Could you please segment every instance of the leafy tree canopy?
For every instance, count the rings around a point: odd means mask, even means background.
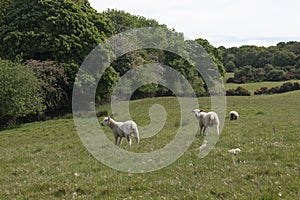
[[[9,119],[14,119],[18,117],[22,117],[31,114],[35,114],[41,112],[45,109],[44,102],[44,95],[41,87],[41,83],[36,77],[33,71],[28,68],[22,64],[14,63],[8,60],[0,60],[0,98],[0,128],[2,128]]]
[[[133,15],[122,10],[108,9],[103,14],[109,19],[110,19],[113,24],[114,29],[114,33],[118,33],[135,28],[148,27],[167,27],[164,25],[159,24],[156,20],[152,19],[148,19],[142,16]]]
[[[194,40],[203,47],[211,57],[214,62],[218,68],[222,76],[226,75],[225,74],[225,70],[224,66],[222,62],[222,55],[219,49],[211,45],[208,41],[209,40],[199,38],[199,39]]]
[[[0,57],[13,60],[18,56],[25,60],[31,59],[40,60],[53,60],[62,63],[72,63],[78,65],[82,62],[85,56],[102,40],[108,35],[112,34],[112,29],[110,21],[103,15],[97,14],[97,12],[89,6],[88,2],[84,0],[77,1],[65,0],[60,1],[56,0],[11,0],[9,5],[5,4],[7,9],[3,11],[2,23],[0,29]]]

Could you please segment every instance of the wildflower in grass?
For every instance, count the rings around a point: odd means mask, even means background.
[[[239,148],[235,148],[237,149],[232,149],[228,151],[230,153],[234,155],[235,156],[242,150]]]

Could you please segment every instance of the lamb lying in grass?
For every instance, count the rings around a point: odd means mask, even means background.
[[[230,116],[230,120],[237,120],[239,116],[238,112],[234,111],[230,111],[229,116]]]
[[[133,135],[135,138],[138,145],[140,141],[139,132],[136,123],[133,121],[132,120],[123,122],[118,122],[109,117],[105,117],[101,124],[103,126],[109,126],[111,129],[114,135],[115,141],[115,145],[120,145],[123,137],[127,137],[126,138],[128,142],[129,146],[131,146],[131,137],[129,136]],[[118,142],[118,138],[120,138],[119,140]]]
[[[200,135],[203,133],[201,132],[205,133],[207,129],[207,135],[209,135],[210,129],[211,127],[215,126],[217,130],[217,134],[219,135],[219,126],[220,122],[217,113],[213,112],[203,112],[203,110],[196,109],[191,112],[194,112],[195,116],[199,122],[200,130]]]
[[[235,156],[242,150],[239,148],[234,149],[228,150],[228,152]]]

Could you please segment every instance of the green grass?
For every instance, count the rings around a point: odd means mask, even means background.
[[[262,88],[260,87],[265,87],[269,88],[269,89],[273,87],[280,86],[285,83],[288,82],[292,82],[292,83],[296,82],[300,83],[300,80],[287,80],[289,81],[275,82],[263,82],[247,83],[243,84],[229,83],[225,85],[226,89],[226,90],[231,89],[236,89],[238,87],[242,87],[246,89],[252,93],[253,94],[255,90]]]
[[[300,91],[296,91],[277,95],[241,97],[227,97],[227,110],[237,110],[240,114],[240,120],[231,122],[227,117],[220,139],[208,156],[203,159],[198,158],[198,149],[204,137],[196,137],[188,151],[174,163],[169,166],[158,171],[141,174],[133,174],[116,171],[102,164],[90,155],[81,142],[77,133],[72,119],[60,119],[21,125],[20,127],[0,132],[0,199],[296,199],[300,196],[299,191],[300,179],[299,175],[300,155],[300,128],[299,123]],[[179,103],[173,98],[160,98],[134,101],[130,105],[132,118],[140,124],[145,125],[150,122],[148,110],[153,103],[160,103],[165,107],[168,117],[166,124],[163,130],[152,138],[142,140],[138,147],[133,143],[132,151],[139,152],[145,152],[162,147],[172,138],[180,123],[180,114],[176,111]],[[234,159],[227,151],[239,146],[243,151]],[[210,109],[210,98],[200,98],[201,108]],[[123,141],[121,148],[128,149],[127,141]],[[105,132],[112,139],[109,129],[105,128]],[[110,108],[107,106],[100,108],[105,110]]]

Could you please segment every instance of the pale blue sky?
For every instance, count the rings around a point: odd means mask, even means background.
[[[109,0],[89,0],[92,7],[101,12],[109,8],[112,9],[124,10],[132,14],[138,15],[157,20],[160,23],[165,24],[170,28],[174,28],[178,31],[184,33],[185,36],[190,39],[202,38],[207,39],[215,46],[219,46],[223,45],[226,47],[255,44],[253,45],[266,46],[274,45],[281,41],[300,41],[300,0],[205,0]]]

